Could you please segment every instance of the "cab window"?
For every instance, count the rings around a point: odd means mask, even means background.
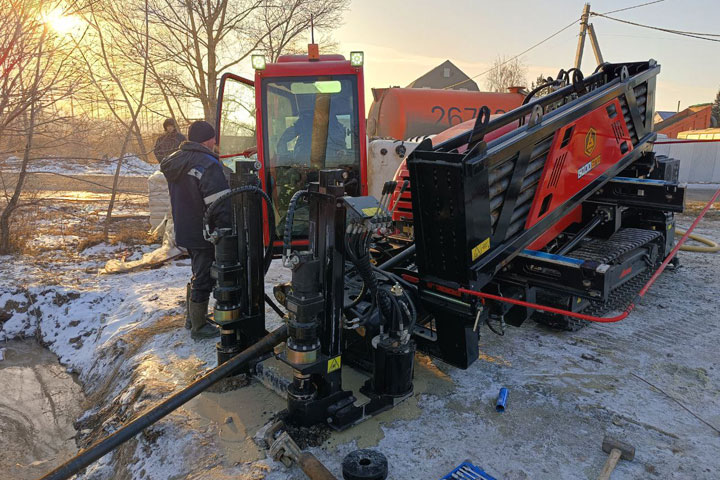
[[[348,179],[348,194],[358,194],[351,190],[355,183],[359,192],[360,153],[356,78],[352,76],[324,76],[320,77],[288,77],[280,79],[265,79],[263,83],[264,95],[264,139],[266,180],[275,206],[279,234],[283,231],[289,201],[296,191],[306,188],[308,183],[317,179],[317,171],[328,168],[340,168],[346,170]],[[307,236],[307,211],[301,206],[296,212],[293,232],[293,236]]]

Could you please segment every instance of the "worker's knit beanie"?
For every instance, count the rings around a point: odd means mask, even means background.
[[[208,122],[204,121],[196,121],[189,125],[188,132],[188,140],[193,142],[202,143],[214,137],[215,137],[215,130]]]

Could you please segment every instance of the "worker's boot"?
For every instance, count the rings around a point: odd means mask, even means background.
[[[188,283],[186,289],[186,314],[184,328],[190,330],[192,327],[190,316],[191,291],[191,285],[192,284]]]
[[[189,314],[192,328],[191,329],[191,338],[197,340],[221,336],[218,328],[212,325],[207,322],[207,315],[208,301],[200,302],[193,302],[192,299],[189,303]]]

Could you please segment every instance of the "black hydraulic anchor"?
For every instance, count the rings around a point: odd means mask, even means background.
[[[214,310],[214,322],[220,327],[221,339],[216,346],[219,365],[223,363],[256,342],[265,335],[264,282],[263,208],[261,195],[251,191],[232,196],[232,228],[216,229],[215,253],[216,259],[211,270],[211,276],[217,281],[213,293],[216,303]],[[230,189],[250,186],[260,187],[258,172],[260,166],[259,162],[252,160],[237,160],[235,172],[230,177]]]
[[[288,422],[304,425],[327,423],[338,430],[347,427],[362,416],[362,410],[354,407],[355,398],[351,392],[342,390],[341,371],[341,356],[342,310],[344,298],[344,264],[345,260],[344,243],[346,212],[342,198],[345,192],[343,170],[324,170],[319,172],[318,182],[311,182],[308,191],[310,229],[308,251],[294,253],[289,260],[293,271],[291,291],[287,298],[289,337],[286,350],[279,358],[293,368],[293,382],[288,391]]]

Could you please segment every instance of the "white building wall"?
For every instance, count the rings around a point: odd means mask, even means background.
[[[679,159],[680,161],[679,181],[682,183],[720,183],[720,142],[696,143],[672,143],[656,145],[654,150],[657,154]],[[659,137],[658,141],[665,142],[672,142],[672,139],[660,139]]]

